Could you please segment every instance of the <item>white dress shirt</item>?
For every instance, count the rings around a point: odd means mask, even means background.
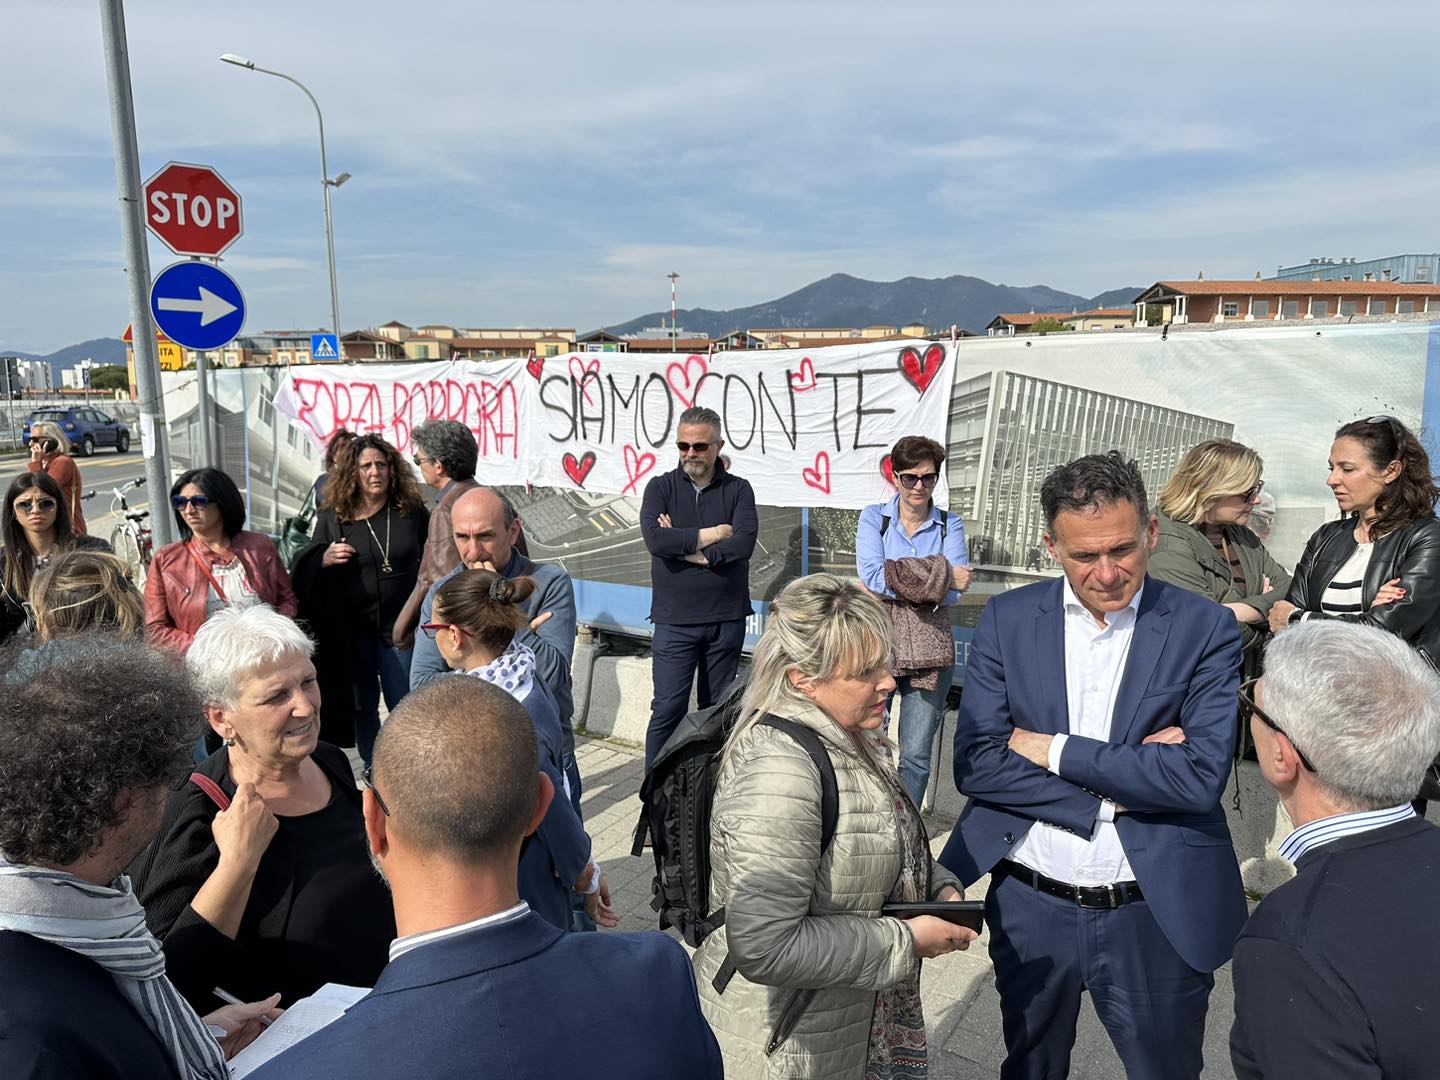
[[[1079,601],[1067,578],[1063,584],[1063,635],[1069,734],[1109,742],[1116,696],[1126,667],[1143,586],[1126,608],[1108,614],[1103,628]],[[1068,884],[1090,886],[1135,880],[1113,821],[1114,802],[1103,801],[1092,836],[1086,837],[1038,821],[1011,851],[1009,857],[1041,874]],[[1067,733],[1054,735],[1048,756],[1049,771],[1058,774]]]
[[[389,951],[389,960],[393,962],[401,956],[417,948],[479,929],[505,924],[524,917],[530,910],[528,903],[522,900],[514,906],[503,911],[458,925],[404,936],[392,941]]]

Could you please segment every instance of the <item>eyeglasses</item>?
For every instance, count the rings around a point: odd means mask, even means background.
[[[682,441],[677,441],[676,446],[681,453],[686,453],[692,451],[696,453],[706,453],[710,448],[712,443],[706,442],[700,442],[690,443]]]
[[[435,640],[439,632],[446,629],[452,629],[465,637],[474,637],[471,632],[463,628],[449,623],[438,622],[423,624],[419,627],[429,640]]]
[[[903,489],[912,490],[918,485],[925,490],[930,490],[934,488],[938,480],[938,473],[925,474],[897,473],[895,478]]]
[[[187,506],[192,506],[199,511],[205,509],[211,501],[208,496],[202,494],[191,496],[176,495],[171,497],[171,503],[173,508],[178,511],[183,511]]]
[[[1312,773],[1317,771],[1308,758],[1289,735],[1255,703],[1253,696],[1253,688],[1258,682],[1259,678],[1246,681],[1237,689],[1241,708],[1240,721],[1247,724],[1251,713],[1276,734],[1284,735],[1294,749],[1303,767]]]
[[[362,776],[362,780],[365,786],[373,793],[377,803],[385,816],[392,816],[383,798],[373,783],[373,765],[367,765],[363,771]]]
[[[12,504],[16,510],[23,513],[28,513],[35,509],[41,512],[50,512],[55,510],[58,504],[55,499],[46,497],[29,500],[17,500]]]

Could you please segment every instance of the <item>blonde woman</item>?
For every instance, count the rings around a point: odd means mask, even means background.
[[[86,536],[87,530],[81,505],[82,483],[80,471],[71,454],[70,442],[57,424],[49,421],[35,421],[30,426],[29,442],[30,460],[26,465],[31,473],[45,472],[55,480],[61,489],[64,502],[70,515],[72,529],[77,536]]]
[[[36,575],[29,594],[37,636],[42,643],[91,631],[102,631],[115,638],[126,640],[139,640],[144,637],[145,624],[142,596],[128,578],[126,564],[111,554],[93,550],[72,550],[58,555]]]
[[[793,582],[780,595],[756,650],[740,716],[723,756],[712,809],[711,902],[726,909],[726,923],[704,940],[695,957],[702,1008],[719,1041],[729,1079],[803,1077],[819,1080],[891,1080],[925,1075],[925,1026],[918,992],[921,960],[967,947],[975,932],[930,915],[904,920],[879,915],[886,901],[961,900],[958,880],[931,859],[924,826],[877,738],[893,688],[890,619],[880,602],[856,581],[819,573]],[[821,779],[815,763],[792,736],[759,721],[769,713],[802,724],[820,734],[833,765],[839,796],[838,820],[831,845],[821,852]],[[736,973],[721,993],[713,984],[728,955]]]
[[[1257,667],[1271,607],[1285,597],[1292,575],[1272,558],[1259,538],[1247,526],[1252,512],[1261,501],[1263,461],[1253,449],[1228,439],[1213,439],[1198,444],[1185,454],[1159,498],[1159,539],[1149,562],[1149,574],[1188,590],[1207,596],[1231,610],[1239,624],[1247,667]]]

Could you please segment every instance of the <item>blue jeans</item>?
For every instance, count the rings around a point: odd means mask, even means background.
[[[930,776],[934,738],[942,718],[946,700],[953,678],[953,666],[940,670],[938,687],[932,691],[914,688],[910,677],[899,677],[896,693],[901,705],[898,735],[900,755],[899,776],[917,809],[921,807]]]
[[[356,696],[358,709],[355,724],[356,746],[366,766],[371,764],[374,744],[380,728],[379,703],[382,692],[388,710],[393,710],[408,692],[411,650],[398,650],[375,639],[362,639],[357,644]]]

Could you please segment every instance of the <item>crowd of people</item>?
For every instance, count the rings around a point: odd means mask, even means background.
[[[1440,833],[1421,817],[1440,746],[1440,526],[1429,459],[1415,434],[1388,415],[1344,424],[1331,446],[1329,482],[1342,517],[1317,529],[1292,575],[1248,525],[1264,503],[1262,459],[1241,443],[1210,439],[1185,454],[1152,508],[1138,465],[1113,450],[1060,465],[1040,485],[1046,550],[1059,575],[990,597],[970,645],[953,746],[954,781],[967,804],[936,859],[923,813],[955,666],[952,608],[976,585],[961,515],[936,505],[946,449],[915,435],[892,447],[892,497],[860,513],[854,577],[819,572],[791,581],[773,602],[740,682],[758,518],[751,485],[729,469],[718,415],[692,407],[677,419],[675,468],[652,479],[641,498],[641,532],[652,557],[654,694],[645,751],[648,769],[691,709],[738,697],[705,824],[714,922],[692,958],[665,933],[592,933],[620,922],[583,816],[573,723],[574,588],[564,568],[530,559],[515,506],[476,480],[477,444],[463,424],[430,420],[414,429],[413,466],[379,435],[340,433],[328,448],[311,535],[288,567],[270,538],[248,529],[235,480],[213,467],[185,471],[169,492],[180,540],[157,551],[143,594],[76,518],[78,474],[52,468],[64,443],[37,426],[31,466],[9,484],[0,522],[0,1076],[213,1079],[284,1010],[331,982],[372,989],[356,1006],[252,1074],[267,1080],[321,1076],[470,1075],[907,1080],[929,1070],[922,964],[972,944],[964,890],[988,878],[982,912],[1003,1022],[1005,1080],[1067,1076],[1082,996],[1088,994],[1130,1078],[1198,1078],[1214,970],[1233,959],[1237,1009],[1230,1054],[1238,1077],[1430,1077],[1440,1053],[1428,912],[1440,881]],[[1298,873],[1250,913],[1220,796],[1245,743],[1296,829],[1279,848]],[[890,904],[925,904],[922,914],[885,915]]]

